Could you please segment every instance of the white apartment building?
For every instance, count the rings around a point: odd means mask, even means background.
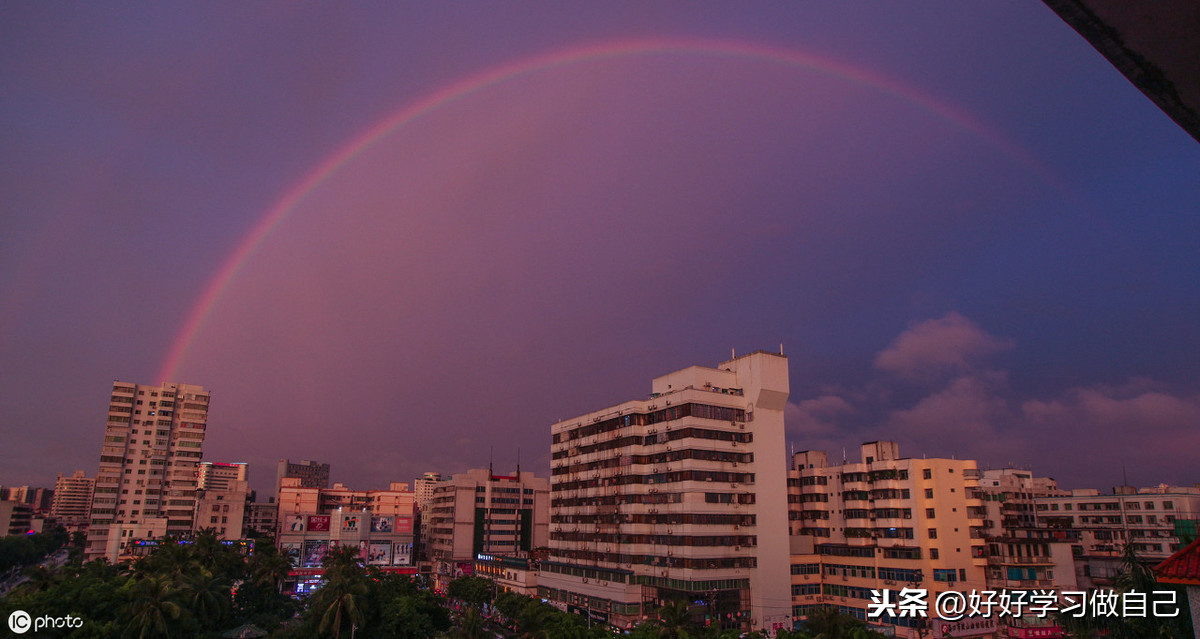
[[[698,602],[693,614],[707,616],[721,626],[770,631],[791,627],[786,452],[784,433],[784,411],[789,393],[787,358],[781,355],[757,351],[714,367],[694,366],[653,379],[649,398],[629,401],[552,425],[551,525],[548,558],[541,562],[538,584],[540,596],[558,607],[623,629],[639,623],[667,600]]]
[[[418,506],[421,511],[426,511],[431,504],[436,486],[442,481],[442,477],[440,473],[434,472],[425,472],[422,477],[414,480],[414,490],[416,497]]]
[[[68,477],[59,473],[57,477],[49,515],[71,532],[87,528],[95,481],[95,478],[88,478],[82,470],[78,470]]]
[[[140,385],[117,381],[113,383],[92,503],[86,559],[108,556],[114,562],[113,548],[119,556],[128,543],[129,535],[150,531],[185,536],[192,533],[196,505],[197,469],[205,436],[210,394],[201,386],[166,382],[160,386]]]
[[[932,630],[925,621],[908,618],[866,619],[872,590],[891,590],[893,602],[904,587],[927,589],[930,602],[942,591],[984,590],[986,584],[987,550],[984,523],[985,511],[978,486],[979,473],[975,460],[900,458],[896,442],[877,441],[861,445],[861,461],[830,465],[825,451],[796,452],[788,484],[793,543],[791,559],[793,613],[800,618],[816,608],[828,607],[877,625],[885,625],[884,632],[914,638]],[[994,620],[990,624],[964,623],[947,629],[956,637],[986,636],[997,631]]]
[[[198,473],[198,489],[207,490],[228,490],[235,485],[234,482],[248,482],[248,464],[243,462],[230,463],[205,461],[199,464]]]

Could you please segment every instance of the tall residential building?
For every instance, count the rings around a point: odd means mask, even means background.
[[[496,475],[489,469],[472,469],[443,480],[435,487],[431,504],[422,517],[424,539],[433,565],[436,583],[440,585],[471,570],[476,556],[482,554],[510,557],[528,557],[529,552],[547,544],[549,505],[549,482],[527,471],[506,475]]]
[[[330,469],[330,464],[306,460],[294,463],[286,459],[282,459],[278,461],[275,496],[280,496],[284,478],[296,478],[300,480],[299,486],[307,488],[314,488],[323,489],[329,487]]]
[[[69,477],[64,477],[60,472],[57,476],[50,513],[51,517],[70,531],[76,531],[87,527],[95,482],[95,478],[87,478],[83,470],[77,470]]]
[[[212,462],[206,461],[200,463],[197,488],[205,490],[228,490],[235,486],[235,482],[248,482],[248,464],[241,462],[232,463]]]
[[[694,366],[653,379],[649,399],[632,400],[552,425],[551,530],[547,560],[542,561],[537,584],[541,597],[560,607],[618,627],[631,627],[667,601],[701,602],[700,609],[716,624],[752,630],[791,628],[786,449],[783,414],[790,391],[786,357],[758,351],[712,367]]]
[[[442,479],[441,474],[436,472],[425,472],[421,478],[415,480],[414,485],[414,491],[416,496],[418,507],[423,511],[427,510],[432,500],[435,488]]]
[[[941,591],[986,589],[987,543],[977,464],[972,460],[900,458],[897,443],[881,441],[861,445],[861,461],[830,465],[824,451],[797,452],[788,482],[793,539],[791,590],[796,615],[805,616],[815,608],[830,607],[865,621],[872,590],[891,590],[893,602],[904,587],[926,589],[932,602]],[[914,638],[928,632],[925,620],[897,617],[871,620],[895,625],[884,632]],[[971,622],[947,627],[956,638],[996,633],[996,626]]]
[[[114,562],[135,535],[155,533],[186,536],[191,534],[195,515],[198,466],[205,437],[210,395],[202,386],[167,382],[158,386],[140,385],[118,381],[113,384],[92,502],[86,557],[91,559],[106,555]]]

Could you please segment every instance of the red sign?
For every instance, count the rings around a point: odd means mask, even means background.
[[[319,576],[323,575],[323,568],[294,568],[289,571],[289,576]]]
[[[307,529],[310,531],[330,531],[330,516],[326,515],[309,515],[307,519]]]
[[[413,519],[405,517],[396,517],[393,531],[397,533],[411,533],[413,530]]]

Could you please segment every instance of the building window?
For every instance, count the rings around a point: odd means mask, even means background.
[[[928,530],[928,538],[931,539],[937,539],[938,535],[937,534],[937,529],[935,528],[931,528],[929,529]]]
[[[930,519],[936,518],[936,513],[934,508],[927,508],[926,511],[926,517]]]
[[[939,559],[939,550],[936,548],[931,548],[929,551],[931,559],[935,560]]]
[[[931,488],[925,488],[924,491],[925,498],[933,498],[933,489]]]
[[[923,478],[926,479],[931,479],[932,477],[932,470],[928,468],[924,469],[923,470]]]

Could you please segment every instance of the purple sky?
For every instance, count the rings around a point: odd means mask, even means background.
[[[790,442],[834,453],[872,439],[899,439],[904,455],[976,457],[984,466],[1027,465],[1069,487],[1112,487],[1126,466],[1132,484],[1200,482],[1200,147],[1041,3],[635,3],[452,3],[418,5],[7,3],[0,10],[0,484],[52,485],[56,472],[95,471],[111,379],[155,384],[204,291],[272,208],[371,127],[424,101],[434,108],[375,142],[316,185],[255,247],[200,325],[172,378],[213,390],[206,459],[251,462],[253,484],[266,489],[278,457],[328,460],[335,478],[362,489],[485,465],[492,446],[498,470],[512,470],[520,447],[523,467],[547,475],[550,423],[648,393],[653,376],[783,342],[791,364]],[[566,59],[435,101],[471,78],[570,51],[609,50],[633,42],[635,53]]]

